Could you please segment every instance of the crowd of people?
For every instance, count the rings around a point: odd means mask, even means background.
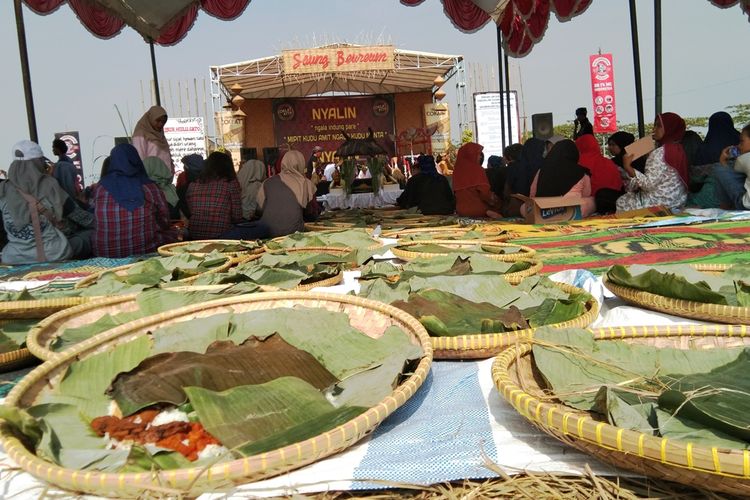
[[[0,183],[0,210],[5,234],[1,257],[3,264],[20,264],[95,256],[116,258],[151,253],[162,245],[184,239],[258,239],[284,235],[303,230],[305,221],[316,220],[322,210],[316,197],[341,185],[341,158],[324,165],[318,148],[307,160],[299,150],[283,149],[272,169],[256,159],[246,160],[236,172],[230,154],[214,151],[207,158],[194,154],[181,158],[183,168],[173,184],[175,169],[163,129],[168,117],[165,109],[155,105],[138,121],[130,144],[118,144],[103,162],[99,181],[83,190],[64,141],[57,139],[51,145],[58,162],[47,160],[39,144],[26,140],[15,144],[6,177]],[[506,146],[502,157],[490,156],[484,169],[483,146],[472,141],[460,146],[452,163],[447,156],[420,155],[407,170],[397,157],[386,163],[382,174],[405,189],[396,203],[403,208],[417,207],[422,213],[493,219],[523,216],[532,197],[576,196],[580,198],[583,217],[657,206],[679,209],[691,207],[750,210],[750,124],[737,132],[731,117],[723,111],[711,115],[705,139],[686,129],[685,121],[676,113],[661,113],[655,118],[653,132],[656,148],[639,158],[626,150],[637,139],[623,130],[609,136],[607,146],[609,157],[604,155],[581,107],[572,139],[555,135],[545,140],[531,137],[523,143]],[[364,165],[357,176],[366,181],[369,173]]]

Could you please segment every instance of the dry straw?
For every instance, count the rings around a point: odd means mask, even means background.
[[[540,429],[563,442],[613,465],[644,475],[725,493],[746,496],[750,495],[750,450],[729,449],[715,447],[709,448],[693,442],[656,437],[652,435],[617,427],[595,419],[590,414],[560,404],[540,384],[541,377],[534,367],[531,353],[532,343],[522,343],[508,348],[495,358],[492,369],[492,377],[501,395],[522,415]],[[749,328],[743,325],[670,325],[651,327],[614,327],[591,330],[596,340],[622,339],[629,343],[684,349],[702,349],[750,346]]]
[[[392,306],[354,296],[308,292],[272,292],[232,297],[206,303],[188,306],[128,323],[80,343],[41,365],[19,382],[9,394],[5,403],[23,408],[33,405],[43,392],[59,384],[68,366],[78,360],[141,336],[157,328],[229,311],[237,312],[299,306],[322,308],[347,314],[352,326],[374,337],[381,335],[390,326],[398,326],[423,348],[424,356],[413,371],[380,403],[346,423],[320,435],[273,451],[204,468],[193,468],[137,473],[107,473],[66,469],[41,459],[26,448],[4,421],[0,425],[0,442],[8,455],[22,469],[40,479],[67,490],[117,497],[133,497],[151,493],[167,496],[191,496],[276,475],[316,461],[347,448],[375,429],[384,419],[407,401],[421,385],[428,374],[432,358],[430,339],[422,325],[413,317]]]

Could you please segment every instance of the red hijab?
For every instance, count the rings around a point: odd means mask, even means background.
[[[664,157],[667,164],[676,170],[685,185],[688,186],[688,161],[683,147],[680,142],[685,134],[686,129],[686,125],[683,119],[675,113],[668,112],[657,115],[657,120],[661,122],[664,133],[662,138],[659,142],[660,146],[664,148]]]
[[[578,164],[588,169],[591,174],[591,187],[592,195],[595,195],[599,189],[606,188],[621,192],[623,185],[622,178],[616,164],[611,160],[603,156],[598,143],[594,135],[589,134],[585,134],[576,139],[575,142],[580,154]]]
[[[484,147],[476,143],[470,142],[461,146],[457,153],[457,157],[453,172],[453,192],[477,186],[486,186],[488,190],[490,186],[484,169],[479,162],[479,157]]]

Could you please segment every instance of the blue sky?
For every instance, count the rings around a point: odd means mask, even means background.
[[[208,76],[208,67],[272,55],[286,48],[314,46],[324,42],[372,43],[382,40],[404,49],[463,55],[468,63],[486,68],[487,74],[497,63],[495,26],[489,25],[473,35],[457,31],[443,13],[440,0],[427,0],[418,7],[407,7],[394,0],[253,0],[243,15],[232,22],[221,22],[201,12],[189,35],[178,46],[156,49],[160,80],[173,83],[199,80],[199,87]],[[123,129],[114,107],[118,106],[128,127],[132,127],[142,112],[141,84],[145,86],[151,77],[148,46],[130,27],[111,40],[98,40],[83,27],[67,5],[49,16],[39,16],[24,7],[24,14],[40,142],[51,157],[51,140],[55,131],[80,130],[87,179],[92,159],[107,153],[112,146],[112,136],[122,135]],[[583,15],[563,24],[552,18],[545,37],[526,58],[511,61],[512,86],[521,92],[521,115],[553,111],[556,123],[572,120],[575,107],[591,105],[587,56],[600,50],[614,54],[618,118],[623,123],[636,121],[628,0],[594,0],[592,5]],[[664,111],[675,111],[684,116],[705,116],[734,104],[749,102],[750,65],[743,50],[750,38],[750,23],[739,7],[718,9],[705,0],[663,0]],[[0,150],[8,160],[12,144],[28,135],[12,0],[0,2],[0,65],[4,74],[0,82],[3,120],[0,124]],[[653,120],[653,1],[638,0],[638,13],[646,120]],[[448,103],[455,104],[453,82],[447,83]],[[179,114],[166,102],[171,115]]]

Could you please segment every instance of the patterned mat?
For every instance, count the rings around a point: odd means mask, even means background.
[[[145,257],[151,257],[150,256],[144,256],[121,258],[106,258],[100,257],[82,260],[78,260],[62,262],[44,263],[10,266],[0,266],[0,281],[9,281],[20,280],[30,274],[38,276],[33,279],[43,279],[38,277],[44,273],[50,273],[70,271],[76,272],[82,268],[96,268],[100,270],[129,264]]]

